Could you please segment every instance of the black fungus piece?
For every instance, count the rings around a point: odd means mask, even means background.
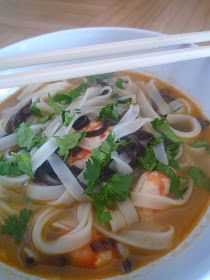
[[[89,116],[83,115],[80,117],[74,122],[73,127],[75,130],[80,130],[86,126],[90,123],[90,121],[88,117]]]
[[[35,179],[35,182],[42,183],[50,186],[57,185],[61,184],[61,182],[57,176],[54,172],[48,161],[45,161],[36,171],[34,175]]]
[[[16,113],[10,118],[6,125],[5,130],[7,134],[9,134],[13,132],[18,125],[19,125],[23,122],[29,117],[31,113],[31,108],[30,110],[31,105],[31,101],[28,103]]]
[[[110,91],[111,90],[105,89],[101,92],[100,96],[102,96],[108,94]]]
[[[110,250],[116,248],[116,241],[112,239],[108,238],[103,239],[99,240],[98,240],[94,242],[90,245],[93,251],[95,252],[103,250]]]
[[[156,103],[152,100],[150,102],[152,107],[156,113],[157,111],[158,113],[158,107]]]
[[[150,142],[153,138],[153,134],[144,130],[141,129],[136,132],[136,133],[138,141],[143,144],[146,143]]]
[[[107,167],[103,169],[102,169],[100,177],[102,181],[106,181],[111,178],[112,174],[113,176],[114,174],[116,172],[111,169]]]
[[[96,83],[104,87],[104,86],[108,86],[108,83],[101,79],[97,78],[96,81]],[[103,95],[102,93],[101,95]]]
[[[166,88],[163,88],[159,90],[160,93],[162,97],[166,103],[169,103],[175,100],[176,99],[172,96],[170,91]]]
[[[83,170],[73,165],[72,165],[70,166],[69,167],[69,168],[75,177],[77,177],[82,171]]]
[[[132,268],[132,264],[130,259],[126,259],[122,261],[122,270],[125,274],[126,273],[130,272]]]
[[[25,265],[28,267],[34,267],[32,266],[36,265],[37,262],[36,261],[32,256],[26,256],[25,261]]]
[[[203,129],[208,128],[210,125],[210,121],[202,119],[203,118],[197,117],[196,118],[200,124],[202,128]]]

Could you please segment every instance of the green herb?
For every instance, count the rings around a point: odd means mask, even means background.
[[[31,177],[33,177],[32,169],[31,168],[30,161],[31,157],[29,153],[20,153],[22,154],[11,153],[12,157],[13,158],[7,161],[6,161],[1,158],[0,161],[0,175],[5,176],[16,176],[24,174],[28,174]]]
[[[32,210],[24,209],[22,209],[19,214],[20,215],[11,215],[6,219],[4,224],[2,226],[1,230],[3,235],[9,235],[13,237],[16,242],[18,242],[22,240],[25,232],[27,228],[27,224],[29,220],[32,215]]]
[[[31,177],[33,177],[33,174],[32,169],[30,164],[31,156],[29,153],[18,153],[20,154],[15,153],[11,153],[11,154],[13,157],[16,163],[18,168],[23,174],[27,174]]]
[[[159,137],[154,137],[149,141],[148,145],[151,147],[153,147],[163,142],[163,137],[161,136],[157,136]]]
[[[188,174],[192,179],[196,187],[204,188],[205,189],[209,191],[210,191],[210,177],[209,177],[199,168],[195,166],[193,166],[188,169]]]
[[[120,202],[124,201],[129,197],[131,185],[134,177],[133,174],[125,175],[120,173],[116,173],[105,183],[103,183],[102,187],[99,192],[97,192],[93,193],[92,198],[93,196],[93,203],[96,208],[98,217],[99,223],[105,223],[110,221],[111,220],[111,216],[109,212],[105,210],[105,207],[107,207],[114,210],[116,207],[116,201],[120,201]]]
[[[171,192],[177,197],[182,198],[182,192],[179,190],[180,182],[177,176],[176,175],[175,171],[171,167],[164,164],[160,162],[157,162],[155,169],[160,172],[164,174],[170,178],[171,180],[170,188],[170,192]]]
[[[152,121],[151,123],[154,129],[160,133],[166,138],[170,140],[170,141],[174,143],[179,144],[182,142],[175,134],[168,123],[164,120],[166,119],[162,117],[161,118],[157,118]]]
[[[62,138],[58,136],[53,136],[56,138],[59,149],[58,152],[59,155],[64,157],[65,159],[68,156],[69,150],[77,146],[80,141],[85,137],[86,133],[84,132],[75,132],[71,133]]]
[[[180,144],[177,144],[173,143],[169,145],[168,146],[166,150],[166,152],[169,162],[170,166],[171,166],[176,169],[179,169],[180,167],[178,163],[175,158],[177,154],[177,151],[180,146]]]
[[[175,172],[171,167],[164,164],[158,161],[155,157],[152,147],[148,146],[146,146],[144,150],[144,154],[143,156],[138,158],[138,161],[139,165],[149,171],[156,170],[161,172],[168,176],[171,180],[170,191],[175,195],[178,197],[182,197],[182,194],[179,189],[179,185],[180,183],[177,177]]]
[[[91,152],[91,156],[89,160],[87,161],[85,170],[84,175],[84,176],[88,181],[88,183],[85,192],[87,194],[91,194],[93,190],[98,182],[96,181],[100,178],[101,168],[105,166],[110,162],[111,158],[111,153],[116,150],[119,146],[120,145],[125,145],[128,143],[125,141],[121,141],[115,142],[115,136],[113,132],[111,131],[104,142],[103,141],[99,148],[95,149]]]
[[[21,123],[21,124],[17,130],[17,142],[19,146],[19,147],[27,149],[29,151],[34,147],[38,146],[38,147],[42,145],[47,139],[47,137],[40,132],[41,133],[35,134],[34,132],[29,126],[29,125],[25,123]]]
[[[108,73],[104,74],[100,74],[91,76],[89,76],[87,78],[90,83],[95,83],[97,79],[104,80],[111,78],[113,75],[113,73]]]
[[[192,146],[195,148],[203,148],[203,146],[206,150],[206,151],[210,153],[210,147],[209,143],[205,140],[199,140],[195,142]]]
[[[25,195],[22,196],[22,201],[27,204],[30,200],[30,197],[29,196],[25,194]]]
[[[139,165],[146,169],[146,170],[151,171],[156,167],[157,161],[154,153],[152,148],[147,146],[146,146],[144,150],[144,154],[143,156],[138,158]]]
[[[124,81],[120,78],[119,78],[115,80],[117,81],[115,83],[116,87],[121,88],[119,89],[124,89],[123,82]]]
[[[62,108],[60,105],[58,105],[52,96],[48,95],[48,104],[52,109],[54,114],[62,114],[63,109]]]
[[[122,99],[118,100],[118,104],[130,105],[132,102],[132,98],[128,98],[126,99]]]
[[[44,116],[43,115],[40,109],[37,105],[37,103],[33,102],[32,103],[30,109],[33,114],[34,115],[40,117]]]
[[[72,89],[64,93],[59,93],[53,96],[53,101],[61,104],[64,105],[70,104],[77,98],[81,95],[81,93],[89,87],[89,84],[87,83],[81,83],[78,88]]]
[[[65,126],[68,126],[70,124],[74,117],[74,115],[70,115],[70,111],[65,111],[65,109],[62,113],[62,120]]]
[[[99,114],[99,118],[110,118],[116,121],[118,120],[118,117],[117,104],[113,103],[114,104],[109,104],[103,107],[100,112]]]
[[[50,120],[51,120],[54,115],[54,113],[51,113],[51,114],[44,116],[41,118],[39,118],[37,122],[40,124],[43,124]]]

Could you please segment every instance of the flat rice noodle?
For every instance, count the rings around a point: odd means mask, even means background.
[[[188,139],[193,138],[199,135],[201,131],[201,126],[197,119],[195,117],[185,114],[169,114],[167,117],[167,121],[172,127],[172,129],[177,136],[181,138]],[[187,124],[189,126],[189,130],[185,131],[183,131],[173,128],[173,125],[177,124],[181,124],[182,122],[184,127],[186,127]]]
[[[146,91],[148,95],[153,101],[156,104],[161,115],[166,115],[170,113],[171,112],[171,108],[170,107],[164,100],[161,95],[159,91],[156,87],[154,83],[154,80],[150,80],[145,86]]]
[[[18,96],[17,99],[21,101],[22,100],[32,95],[39,89],[44,86],[46,85],[44,84],[41,83],[41,84],[30,85],[28,86],[23,87],[23,88],[21,92]]]
[[[119,122],[118,124],[127,123],[125,122],[133,121],[139,116],[139,112],[140,110],[139,105],[135,104],[137,105],[130,105],[129,109],[128,110]]]
[[[32,234],[32,239],[35,247],[41,252],[48,255],[52,255],[63,254],[71,252],[80,248],[87,244],[91,240],[92,232],[92,226],[93,220],[91,207],[90,203],[79,203],[77,210],[77,224],[74,229],[61,236],[54,240],[46,240],[43,236],[43,232],[46,226],[51,219],[60,213],[60,210],[56,210],[53,208],[49,208],[44,211],[36,218],[35,223],[33,227]]]
[[[81,201],[87,200],[89,198],[85,195],[84,194],[84,190],[79,183],[72,173],[71,171],[59,156],[55,154],[52,154],[49,158],[48,160],[53,170],[60,180],[61,181],[63,185],[76,200]]]
[[[55,200],[49,203],[49,205],[54,206],[69,206],[75,201],[72,195],[66,190],[65,190],[61,196]]]
[[[149,118],[144,118],[138,117],[138,118],[132,121],[121,124],[118,124],[113,127],[113,130],[116,136],[116,140],[117,140],[138,130],[147,123],[151,121],[151,119]]]
[[[113,169],[121,173],[125,174],[129,174],[133,172],[133,170],[128,163],[126,163],[123,159],[122,160],[119,156],[117,152],[113,152],[111,156],[111,157],[113,160],[113,162],[111,164],[112,169]]]
[[[30,198],[36,200],[42,201],[49,200],[53,200],[57,199],[64,193],[65,189],[62,185],[51,186],[47,186],[34,184],[29,184],[27,187],[27,193]]]
[[[159,117],[158,113],[155,111],[146,97],[143,91],[139,88],[139,90],[137,94],[137,102],[140,106],[140,109],[143,114],[144,117],[149,117],[153,119]]]
[[[14,186],[14,187],[18,185],[21,185],[25,183],[29,180],[29,176],[27,175],[19,175],[21,176],[12,177],[4,176],[0,176],[0,184],[4,186]]]
[[[162,231],[154,231],[134,230],[124,229],[119,232],[115,233],[111,232],[104,227],[96,223],[94,223],[94,227],[100,232],[106,236],[124,244],[137,248],[141,249],[150,250],[157,250],[157,251],[166,249],[171,247],[175,231],[173,226],[169,225],[167,229]]]
[[[139,220],[139,218],[136,210],[131,200],[129,199],[125,200],[127,201],[121,202],[117,202],[117,205],[119,210],[124,218],[125,221],[127,226],[129,226],[133,224],[138,222]]]
[[[163,142],[160,143],[152,147],[154,153],[157,160],[164,164],[168,165],[168,158],[165,150],[165,146],[164,146]]]
[[[111,218],[110,224],[112,231],[112,232],[116,232],[120,230],[121,229],[126,227],[126,223],[124,218],[120,211],[118,210],[114,210],[116,211],[109,211],[111,215],[112,219]]]

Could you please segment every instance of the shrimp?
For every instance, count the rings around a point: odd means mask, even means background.
[[[162,196],[167,196],[169,193],[169,189],[171,181],[171,179],[162,173],[157,171],[152,171],[150,172],[146,172],[142,175],[137,184],[138,188],[140,189],[140,193],[145,194],[157,195]],[[139,208],[139,213],[141,217],[142,220],[148,222],[154,222],[155,217],[155,213],[159,212],[158,211],[153,209],[141,208]]]
[[[85,164],[89,158],[91,154],[91,152],[89,150],[83,149],[75,156],[71,156],[67,159],[67,163],[70,165],[74,165],[79,168],[82,169],[86,168],[85,167]]]

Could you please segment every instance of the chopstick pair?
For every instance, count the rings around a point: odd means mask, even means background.
[[[165,64],[175,62],[207,57],[210,57],[210,46],[198,47],[200,46],[186,46],[182,48],[174,50],[151,52],[153,49],[157,49],[162,47],[175,46],[182,44],[189,44],[210,41],[210,34],[209,30],[204,32],[200,32],[171,35],[165,35],[149,38],[124,41],[102,44],[59,50],[31,55],[16,57],[1,58],[0,63],[0,69],[6,70],[13,68],[26,67],[23,72],[6,75],[0,75],[0,88],[9,87],[20,86],[28,84],[39,83],[92,75],[132,69],[142,67]],[[91,58],[92,60],[88,62],[82,62],[70,63],[64,66],[54,66],[31,70],[27,70],[27,67],[42,64],[46,65],[50,63],[56,63],[78,59],[82,59],[83,58]],[[144,50],[150,50],[149,53],[136,55],[131,53]],[[122,55],[112,58],[103,58],[104,56],[111,55],[118,55]]]

